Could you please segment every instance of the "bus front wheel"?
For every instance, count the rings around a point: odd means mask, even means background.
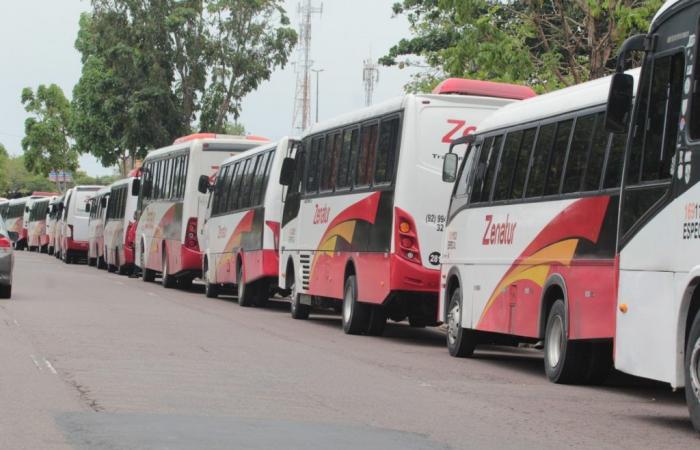
[[[476,331],[462,328],[462,314],[463,308],[461,294],[461,289],[455,289],[450,298],[447,317],[447,336],[446,338],[448,350],[451,356],[456,357],[467,357],[472,356],[476,347]]]
[[[568,323],[565,305],[563,299],[559,299],[554,302],[549,314],[546,327],[544,346],[544,357],[545,371],[549,380],[558,384],[581,384],[587,382],[590,371],[591,358],[590,343],[572,341],[568,339]]]
[[[369,328],[369,322],[370,310],[369,305],[360,302],[357,297],[357,287],[355,274],[347,277],[344,290],[343,307],[342,315],[343,331],[347,334],[356,335],[364,333]]]
[[[696,431],[700,431],[700,312],[695,317],[692,324],[688,338],[685,355],[685,394],[691,420]]]
[[[238,304],[243,307],[250,307],[254,305],[254,287],[252,284],[248,285],[245,282],[243,278],[243,265],[239,263],[237,270],[237,288]]]

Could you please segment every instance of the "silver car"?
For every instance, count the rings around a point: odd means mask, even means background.
[[[0,218],[0,298],[5,299],[11,298],[12,286],[12,278],[14,259],[12,243],[4,223],[4,219]]]

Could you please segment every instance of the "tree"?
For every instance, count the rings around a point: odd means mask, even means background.
[[[6,192],[9,186],[8,177],[8,169],[9,156],[6,149],[3,144],[0,143],[0,192]]]
[[[50,192],[56,190],[56,185],[44,176],[29,172],[26,167],[25,160],[25,156],[18,156],[16,157],[9,157],[6,162],[6,183],[1,192],[7,197],[15,197],[29,194],[36,191]]]
[[[225,125],[224,133],[228,135],[245,136],[246,134],[246,130],[244,125],[238,122],[230,122]]]
[[[289,25],[289,20],[282,6],[281,0],[212,0],[207,3],[212,29],[212,60],[211,81],[206,90],[203,102],[200,129],[215,132],[223,132],[230,114],[236,121],[240,116],[242,99],[249,93],[258,88],[261,82],[269,79],[273,69],[285,66],[297,40],[297,34]]]
[[[29,171],[46,176],[53,170],[62,170],[71,171],[76,169],[78,165],[78,155],[71,144],[69,128],[71,119],[71,111],[70,104],[60,87],[54,84],[48,86],[40,85],[35,94],[31,88],[25,88],[21,95],[21,101],[30,117],[25,120],[25,136],[22,140],[22,147],[25,155],[24,162]]]
[[[431,69],[418,76],[408,88],[413,90],[429,87],[444,76],[465,77],[528,84],[540,91],[547,91],[601,77],[614,70],[615,48],[628,36],[647,29],[651,18],[663,0],[526,0],[405,0],[393,6],[394,13],[407,15],[413,36],[398,43],[379,61],[386,65],[415,65],[417,56]]]

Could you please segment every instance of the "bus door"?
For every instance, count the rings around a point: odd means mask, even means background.
[[[670,349],[675,348],[674,297],[668,294],[674,292],[675,254],[682,250],[678,246],[681,229],[678,220],[682,211],[678,205],[669,206],[674,196],[672,191],[675,178],[678,159],[683,140],[680,134],[684,84],[686,69],[685,47],[687,39],[681,43],[663,35],[657,35],[654,39],[657,48],[646,56],[636,102],[626,155],[620,210],[618,240],[620,272],[619,277],[615,350],[617,367],[625,372],[667,381],[673,376],[675,355]]]

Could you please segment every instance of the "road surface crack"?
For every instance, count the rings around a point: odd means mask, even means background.
[[[83,403],[91,409],[96,412],[101,412],[106,409],[100,405],[97,400],[92,397],[89,389],[81,384],[74,380],[68,380],[68,383],[79,393],[79,397],[82,403]]]

